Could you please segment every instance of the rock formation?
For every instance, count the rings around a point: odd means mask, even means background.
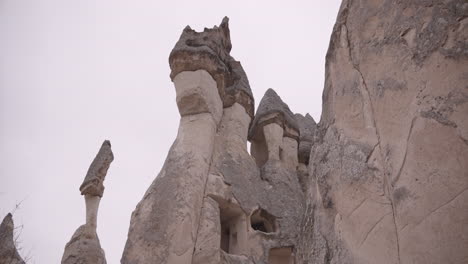
[[[98,153],[89,168],[85,178],[80,188],[81,194],[85,196],[86,210],[86,223],[78,228],[73,235],[71,239],[67,244],[62,259],[62,264],[105,264],[106,261],[104,252],[100,245],[96,230],[97,226],[97,217],[100,199],[103,195],[104,189],[103,183],[110,165],[114,158],[111,148],[110,141],[105,140],[102,145]]]
[[[299,229],[297,224],[302,218],[303,199],[296,172],[299,129],[294,116],[273,90],[269,90],[260,104],[261,114],[256,117],[251,127],[252,135],[263,149],[273,148],[268,155],[250,156],[246,149],[249,127],[254,116],[254,101],[247,77],[241,65],[230,54],[231,46],[228,21],[225,17],[219,27],[196,32],[186,27],[169,58],[181,119],[177,138],[172,146],[162,170],[133,213],[127,241],[121,263],[264,263],[282,258],[292,260]],[[280,107],[275,107],[275,103],[281,103]]]
[[[468,3],[463,0],[436,1],[426,0],[365,0],[361,1],[343,0],[333,32],[327,56],[322,118],[318,124],[308,115],[294,114],[273,89],[267,90],[255,114],[254,100],[247,76],[240,63],[230,55],[231,43],[228,19],[224,18],[220,25],[199,33],[186,26],[170,55],[169,61],[180,117],[179,131],[162,169],[132,214],[128,236],[121,262],[127,264],[168,263],[172,264],[267,263],[273,264],[340,263],[468,263],[468,118]],[[67,246],[62,263],[106,263],[95,232],[97,208],[103,189],[102,182],[112,158],[109,145],[105,143],[80,189],[85,196],[87,207],[87,224],[79,228]],[[250,155],[247,151],[247,139],[251,142]]]
[[[5,217],[0,225],[0,264],[26,264],[21,257],[18,252],[15,244],[14,233],[14,225],[11,213],[8,213]]]
[[[297,263],[468,263],[468,257],[468,150],[468,3],[462,0],[442,1],[393,1],[389,0],[371,1],[357,1],[343,0],[333,32],[327,56],[325,89],[323,95],[323,111],[310,156],[310,179],[308,185],[307,202]]]

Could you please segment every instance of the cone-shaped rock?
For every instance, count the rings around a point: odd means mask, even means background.
[[[21,257],[18,252],[15,244],[14,233],[14,225],[11,213],[8,213],[5,217],[0,225],[0,264],[23,264],[25,263]]]
[[[260,133],[262,126],[271,123],[276,123],[282,127],[286,126],[285,131],[285,135],[298,139],[299,127],[293,114],[286,103],[284,103],[277,93],[273,89],[269,88],[266,92],[261,101],[256,113],[251,127],[249,133],[249,139],[252,139],[261,136]]]

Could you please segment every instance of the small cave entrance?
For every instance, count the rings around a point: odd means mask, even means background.
[[[221,241],[220,246],[222,250],[229,254],[239,254],[243,251],[243,246],[246,245],[247,234],[246,229],[246,219],[245,215],[239,206],[228,202],[220,203],[220,211],[221,233]]]
[[[283,247],[281,248],[274,248],[270,249],[269,254],[268,260],[268,264],[294,264],[293,249],[293,247]]]
[[[276,218],[265,210],[260,208],[260,209],[255,210],[252,214],[250,218],[250,224],[252,228],[252,229],[266,233],[272,233],[277,231],[276,220]]]

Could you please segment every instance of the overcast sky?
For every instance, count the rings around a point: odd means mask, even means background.
[[[60,262],[65,245],[79,226],[85,222],[84,199],[78,190],[89,166],[104,139],[110,139],[115,157],[105,181],[105,192],[99,209],[98,234],[109,264],[119,263],[127,235],[131,213],[161,168],[169,148],[176,136],[179,116],[175,101],[175,91],[169,77],[168,56],[186,24],[197,30],[219,24],[224,16],[230,17],[232,48],[231,55],[241,62],[248,76],[257,106],[267,88],[273,87],[294,112],[309,113],[319,122],[324,76],[324,60],[331,32],[340,4],[339,0],[305,1],[205,1],[55,0],[0,0],[0,218],[14,210],[16,204],[23,201],[14,214],[15,224],[24,226],[20,235],[23,256],[31,257],[30,263],[47,264]]]

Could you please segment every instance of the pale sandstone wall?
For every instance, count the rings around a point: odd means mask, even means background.
[[[323,112],[310,158],[307,210],[302,226],[303,234],[297,261],[301,263],[468,263],[468,257],[468,122],[468,3],[462,0],[436,1],[344,0],[332,35],[327,56],[325,89],[323,96]]]

